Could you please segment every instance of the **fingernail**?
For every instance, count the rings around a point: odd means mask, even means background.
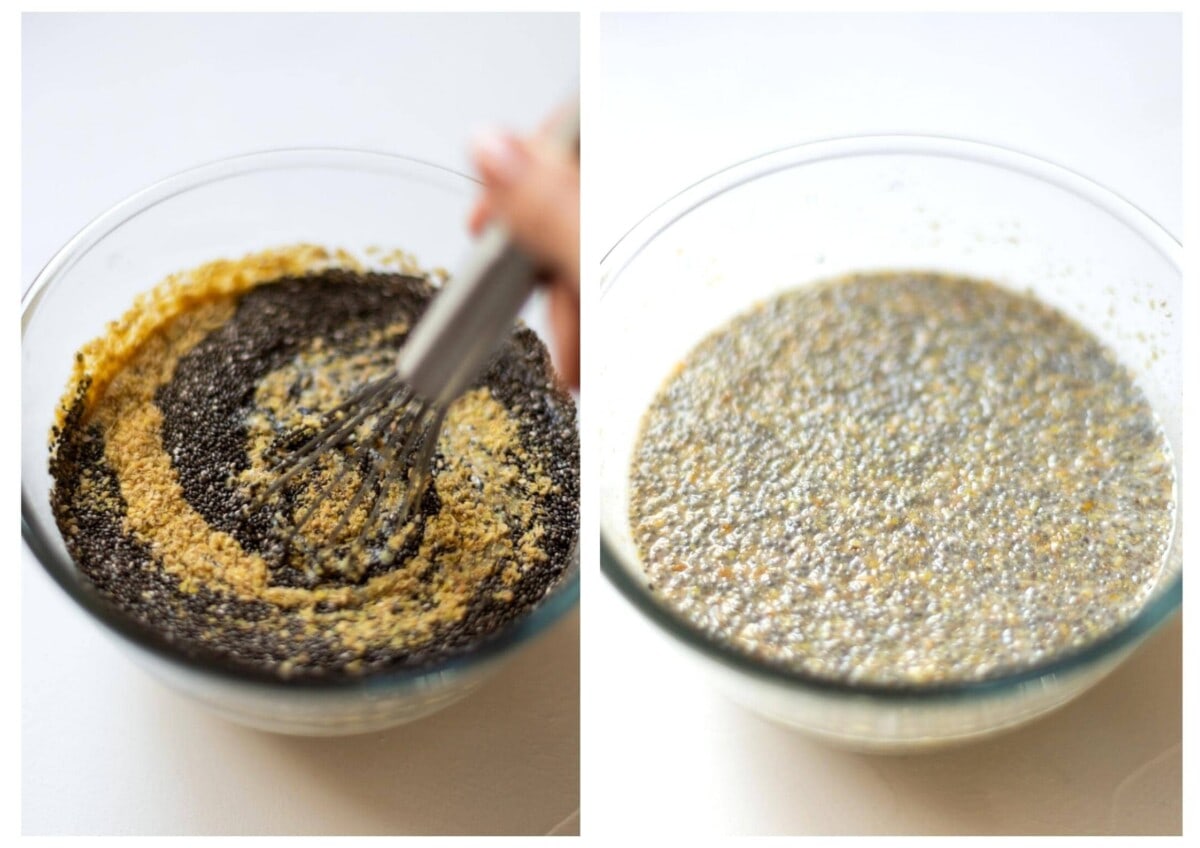
[[[525,156],[513,137],[505,133],[493,130],[487,130],[475,135],[472,144],[473,154],[485,180],[505,184],[510,184],[516,181],[520,176],[525,164]]]

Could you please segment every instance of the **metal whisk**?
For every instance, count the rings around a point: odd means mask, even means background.
[[[332,498],[348,498],[343,505],[334,504],[339,516],[332,529],[320,535],[344,553],[338,570],[359,577],[369,563],[363,554],[370,543],[377,542],[380,562],[389,563],[397,552],[388,542],[407,522],[431,478],[431,463],[448,405],[468,389],[511,329],[518,313],[534,289],[538,270],[535,263],[514,246],[502,224],[492,222],[478,240],[466,264],[436,295],[399,352],[395,372],[362,385],[347,400],[323,416],[319,432],[272,468],[273,481],[251,502],[250,511],[258,510],[301,474],[316,467],[335,452],[342,456],[341,467],[283,531],[291,543]],[[554,138],[565,147],[578,145],[579,115],[576,105],[554,125]],[[389,497],[392,481],[407,470],[408,479],[402,498]],[[363,508],[368,510],[361,523],[351,521]]]

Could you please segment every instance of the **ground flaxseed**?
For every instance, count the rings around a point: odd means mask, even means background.
[[[53,508],[62,533],[82,572],[123,610],[187,650],[256,672],[297,677],[345,675],[429,662],[470,649],[534,606],[561,577],[576,542],[578,514],[578,444],[573,403],[556,385],[545,348],[530,330],[518,329],[488,373],[450,409],[435,452],[433,479],[389,562],[373,560],[345,570],[315,567],[278,543],[279,524],[320,480],[307,480],[287,490],[284,504],[247,509],[253,487],[270,477],[269,463],[355,385],[394,366],[395,351],[435,290],[404,258],[406,273],[367,273],[343,255],[305,246],[214,263],[167,281],[82,352],[52,436]]]
[[[696,347],[669,378],[645,415],[631,469],[631,528],[652,588],[668,605],[717,640],[769,663],[836,680],[885,685],[987,679],[1090,642],[1138,612],[1159,576],[1173,527],[1174,483],[1171,455],[1160,425],[1130,376],[1095,338],[1052,308],[989,283],[938,274],[859,274],[781,295],[735,318]]]

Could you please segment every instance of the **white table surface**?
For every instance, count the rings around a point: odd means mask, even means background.
[[[606,16],[602,21],[598,104],[590,102],[590,167],[585,202],[602,252],[657,204],[705,175],[760,152],[815,138],[886,131],[957,135],[1011,146],[1064,164],[1119,191],[1179,236],[1181,224],[1181,55],[1178,17],[882,16],[729,17]],[[925,756],[885,757],[840,752],[770,723],[722,699],[605,580],[585,583],[584,812],[588,833],[1178,833],[1181,826],[1181,626],[1172,622],[1112,676],[1066,708],[1021,730],[976,745]],[[595,681],[608,681],[614,691],[597,706]]]
[[[513,16],[336,15],[106,16],[25,16],[22,42],[23,146],[22,290],[59,247],[88,221],[131,192],[189,166],[250,150],[315,144],[395,151],[470,171],[466,145],[473,129],[489,124],[528,129],[578,84],[578,18],[573,15]],[[346,740],[297,739],[250,731],[217,719],[143,675],[69,601],[22,548],[22,829],[26,834],[223,833],[571,833],[579,828],[579,618],[570,615],[471,698],[410,727]]]

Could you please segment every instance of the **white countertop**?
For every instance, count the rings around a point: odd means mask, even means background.
[[[104,834],[571,833],[579,827],[579,618],[572,613],[473,696],[424,721],[383,733],[333,740],[291,738],[246,730],[214,717],[150,679],[79,613],[22,548],[22,830],[27,834]],[[491,123],[527,130],[578,84],[577,16],[380,15],[86,16],[26,16],[23,25],[23,291],[39,269],[72,234],[125,195],[184,168],[237,153],[276,147],[349,146],[398,152],[468,171],[467,144],[472,129]]]
[[[1178,16],[754,16],[739,19],[722,16],[610,16],[603,20],[598,104],[591,102],[589,184],[604,190],[586,203],[603,251],[656,205],[707,174],[761,152],[816,138],[880,132],[915,132],[966,137],[1012,147],[1061,163],[1111,187],[1148,212],[1178,237],[1182,222],[1180,29]],[[1113,675],[1066,708],[1023,729],[971,746],[923,756],[885,757],[841,752],[768,722],[724,700],[605,580],[585,583],[584,810],[588,834],[850,833],[1178,833],[1181,826],[1181,625],[1170,623]]]

